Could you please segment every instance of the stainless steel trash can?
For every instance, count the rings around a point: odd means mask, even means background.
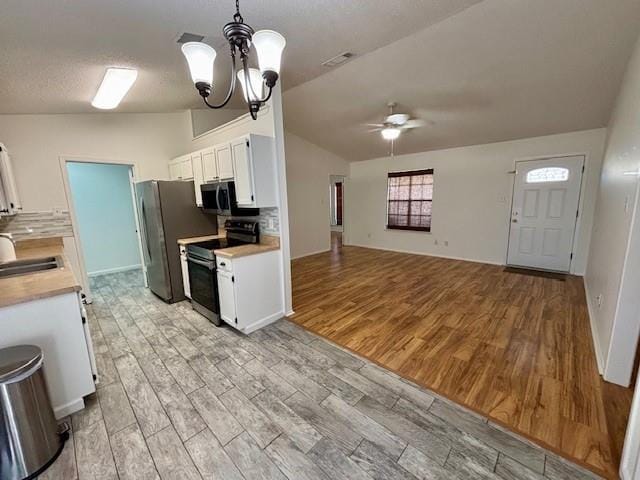
[[[61,451],[68,436],[67,427],[59,428],[53,413],[42,368],[43,356],[40,347],[29,345],[23,345],[0,349],[0,480],[19,480],[35,478],[53,463]]]

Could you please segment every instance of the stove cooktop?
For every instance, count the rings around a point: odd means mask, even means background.
[[[250,243],[248,242],[232,238],[220,238],[216,239],[194,243],[187,246],[187,252],[195,256],[206,259],[213,260],[215,256],[214,254],[214,250],[221,249],[243,245]]]
[[[211,250],[226,248],[242,245],[248,243],[239,240],[227,238],[222,238],[218,239],[210,240],[191,244],[194,246],[198,247],[202,249]]]

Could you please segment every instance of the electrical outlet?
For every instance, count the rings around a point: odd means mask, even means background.
[[[438,245],[438,240],[436,239],[434,239],[434,245]]]
[[[444,246],[448,246],[449,244],[448,240],[445,240],[444,242]]]
[[[368,233],[367,236],[370,240],[372,236],[372,234],[370,233]]]
[[[603,296],[602,294],[598,294],[596,298],[597,305],[600,309],[602,306],[603,300]]]
[[[52,211],[54,217],[58,217],[62,216],[63,212],[63,209],[59,207],[54,207]]]
[[[268,227],[270,230],[274,230],[275,228],[275,222],[274,218],[270,217],[268,219]]]

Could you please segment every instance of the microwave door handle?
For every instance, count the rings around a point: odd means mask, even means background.
[[[221,211],[221,207],[219,198],[220,190],[220,183],[218,183],[216,189],[216,206],[219,213]]]

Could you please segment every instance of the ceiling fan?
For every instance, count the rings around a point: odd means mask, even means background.
[[[397,105],[396,103],[392,102],[387,105],[389,109],[389,113],[384,119],[382,124],[366,124],[370,127],[375,127],[370,130],[372,132],[380,131],[382,136],[385,140],[392,141],[397,140],[403,131],[423,127],[428,123],[424,120],[419,118],[411,118],[409,114],[403,113],[394,113],[394,109]]]

